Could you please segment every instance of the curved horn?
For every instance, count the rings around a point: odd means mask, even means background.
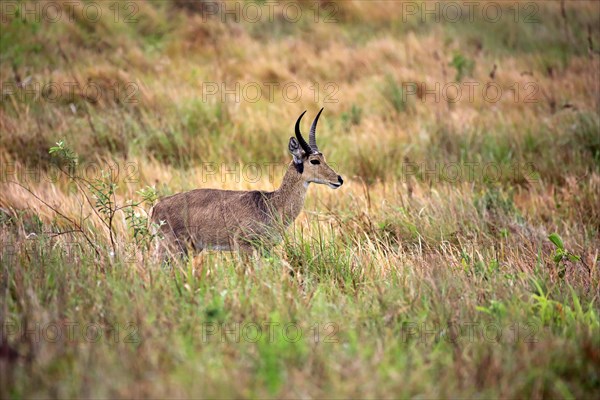
[[[295,134],[296,138],[304,151],[308,154],[312,153],[313,152],[311,148],[305,140],[302,135],[300,129],[300,123],[302,118],[306,112],[306,109],[298,118],[295,125]]]
[[[310,132],[309,135],[309,142],[310,146],[315,152],[319,151],[317,146],[316,139],[316,129],[318,121],[319,118],[324,108],[321,108],[321,109],[315,118],[311,126]]]

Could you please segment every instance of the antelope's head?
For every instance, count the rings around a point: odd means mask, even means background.
[[[343,184],[343,179],[326,162],[325,158],[318,148],[316,142],[316,128],[319,117],[324,108],[322,108],[317,115],[314,120],[311,127],[309,137],[309,143],[306,142],[301,133],[300,128],[300,123],[302,118],[306,111],[301,114],[296,122],[295,129],[295,137],[291,137],[289,143],[289,150],[293,157],[293,161],[297,171],[301,174],[306,186],[310,183],[327,184],[330,188],[337,189]]]

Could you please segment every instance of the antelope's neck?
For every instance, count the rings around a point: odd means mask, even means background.
[[[296,168],[292,162],[287,169],[280,187],[274,192],[273,201],[273,205],[282,219],[280,220],[287,226],[293,222],[302,210],[307,189],[301,174],[296,169]]]

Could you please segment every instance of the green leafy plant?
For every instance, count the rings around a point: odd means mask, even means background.
[[[61,167],[66,167],[69,174],[74,174],[76,168],[78,164],[78,155],[72,149],[68,148],[63,139],[54,146],[49,149],[49,154],[55,157],[55,160],[62,162]]]
[[[553,259],[556,266],[558,270],[558,274],[560,278],[564,278],[566,271],[568,262],[574,263],[581,262],[590,274],[590,269],[585,263],[580,256],[572,253],[565,248],[564,243],[560,235],[556,233],[552,233],[547,238],[554,244],[556,249],[553,254]]]
[[[137,194],[141,196],[142,200],[136,203],[132,202],[126,207],[124,209],[125,217],[133,238],[137,246],[148,246],[159,234],[159,228],[165,223],[162,221],[158,224],[149,221],[148,216],[136,211],[136,208],[144,204],[151,206],[155,203],[158,198],[158,195],[155,187],[146,186],[147,187],[138,191]]]
[[[504,317],[507,313],[507,308],[502,302],[495,300],[491,300],[489,306],[476,306],[477,311],[479,311],[494,317],[498,317],[500,318]]]
[[[460,82],[466,76],[472,75],[474,69],[475,63],[473,60],[467,58],[460,53],[456,53],[453,58],[449,65],[455,68],[456,72],[455,81]]]
[[[116,214],[123,211],[127,225],[131,232],[133,241],[136,245],[146,248],[158,235],[160,225],[150,222],[146,213],[137,211],[145,205],[152,206],[158,198],[157,190],[153,187],[147,187],[138,191],[137,194],[141,197],[140,201],[129,200],[122,204],[118,203],[116,193],[118,186],[115,175],[111,171],[101,170],[100,177],[89,180],[78,175],[76,169],[79,164],[78,155],[66,145],[65,141],[61,140],[49,149],[49,153],[56,158],[59,170],[72,181],[76,184],[78,190],[86,200],[93,210],[96,216],[107,229],[112,254],[117,254],[118,243],[122,242],[117,236],[115,226]],[[82,233],[90,244],[96,243],[79,223],[76,227],[78,232]]]

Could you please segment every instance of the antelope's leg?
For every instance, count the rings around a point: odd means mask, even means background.
[[[239,234],[233,238],[233,245],[232,249],[235,253],[236,257],[240,264],[246,266],[251,264],[251,260],[253,252],[256,249],[250,244],[246,238]]]

